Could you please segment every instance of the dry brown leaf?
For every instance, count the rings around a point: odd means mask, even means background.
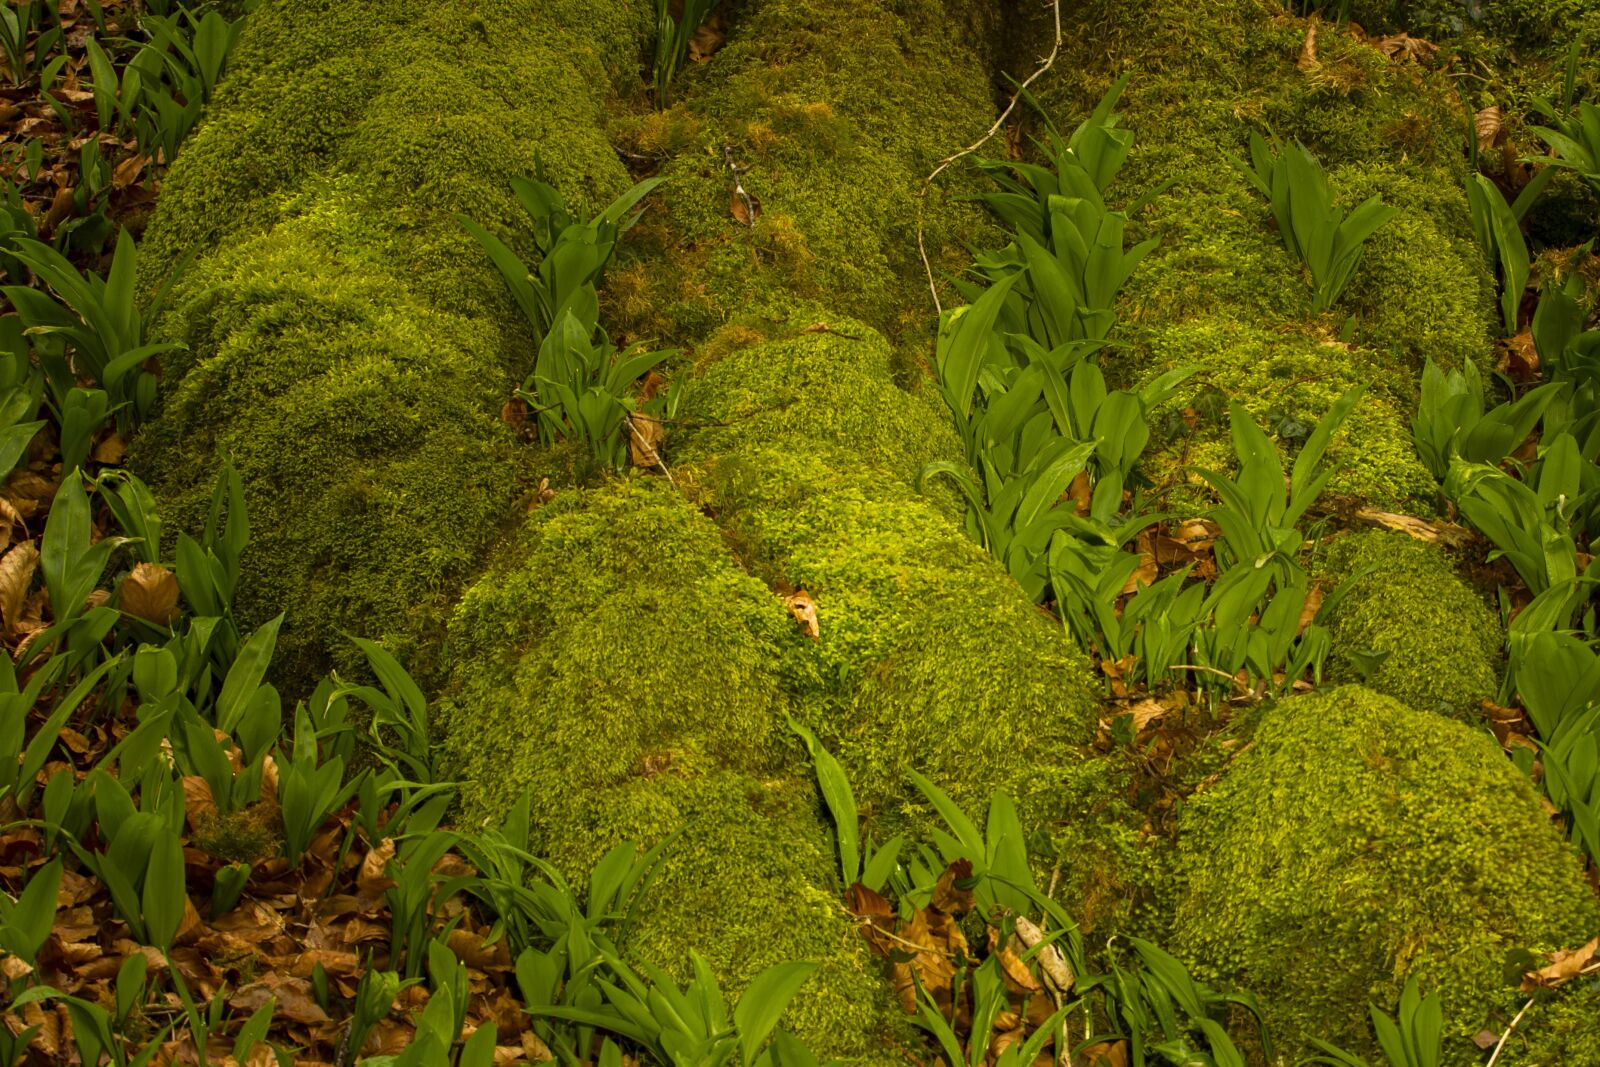
[[[157,564],[140,562],[123,578],[118,590],[120,608],[125,612],[159,626],[169,626],[179,618],[179,585],[174,573]]]
[[[1600,952],[1600,935],[1580,948],[1560,950],[1550,955],[1551,963],[1536,971],[1526,972],[1521,987],[1521,992],[1530,992],[1539,988],[1553,988],[1562,984],[1584,971]]]
[[[1320,585],[1313,585],[1308,593],[1299,618],[1298,624],[1297,635],[1303,634],[1308,626],[1313,622],[1320,611],[1324,601],[1324,594]]]
[[[1492,105],[1476,112],[1474,116],[1474,123],[1479,153],[1488,153],[1497,142],[1502,131],[1501,112],[1497,105]]]
[[[514,430],[520,430],[526,425],[530,411],[528,404],[521,396],[516,396],[505,402],[500,413],[500,420]]]
[[[113,188],[119,190],[125,189],[135,183],[139,178],[148,162],[148,157],[141,153],[136,153],[122,161],[113,170]]]
[[[947,915],[962,915],[974,908],[975,900],[972,889],[958,886],[958,882],[969,881],[972,877],[972,865],[970,860],[962,858],[952,862],[941,875],[933,890],[930,907]]]
[[[761,204],[758,198],[741,188],[733,191],[730,198],[730,214],[740,224],[747,227],[753,226],[755,220],[759,218],[761,213]]]
[[[13,546],[0,560],[0,616],[8,633],[15,632],[19,629],[31,581],[39,560],[39,550],[34,542],[29,541]]]
[[[783,598],[785,605],[806,636],[813,640],[820,639],[820,624],[815,601],[806,589],[803,588]]]
[[[1308,72],[1317,69],[1320,65],[1317,55],[1316,45],[1318,30],[1318,22],[1314,16],[1308,24],[1303,45],[1296,63],[1297,69],[1303,72]]]
[[[1084,1067],[1128,1067],[1129,1060],[1128,1043],[1122,1040],[1102,1042],[1086,1047],[1081,1053]]]
[[[315,1000],[310,982],[304,979],[276,972],[269,972],[260,980],[241,987],[228,997],[228,1005],[236,1011],[249,1015],[273,998],[277,998],[276,1017],[307,1025],[327,1022],[331,1019]]]
[[[1088,516],[1092,501],[1092,493],[1089,478],[1086,471],[1081,471],[1072,480],[1067,491],[1067,497],[1073,501],[1075,513],[1079,516]]]
[[[7,498],[0,496],[0,552],[10,546],[15,526],[22,524],[22,519],[20,514]]]
[[[892,939],[887,935],[893,930],[895,923],[895,913],[887,898],[858,882],[851,885],[845,894],[845,904],[850,913],[862,922],[861,931],[871,947],[882,956],[888,957],[892,946]]]
[[[629,428],[629,451],[631,464],[636,467],[653,468],[661,466],[660,450],[665,440],[665,426],[661,420],[642,412],[635,412],[627,416]]]
[[[1371,42],[1377,49],[1392,59],[1400,58],[1418,61],[1431,57],[1438,51],[1438,46],[1424,39],[1418,38],[1403,32],[1398,34],[1383,37]]]
[[[998,932],[992,925],[988,930],[990,951],[998,959],[1002,975],[1009,991],[1014,994],[1031,994],[1039,992],[1043,986],[1016,954],[1009,945],[1000,945]]]
[[[47,212],[39,224],[40,237],[54,233],[55,228],[72,215],[74,207],[74,189],[67,187],[63,187],[57,191]]]
[[[692,62],[701,63],[709,61],[722,47],[726,39],[725,24],[719,13],[698,26],[691,38],[688,47],[688,57]]]
[[[118,432],[112,431],[104,436],[96,445],[91,456],[98,463],[105,465],[119,465],[125,457],[127,449],[124,441]]]
[[[1515,336],[1501,340],[1498,345],[1499,353],[1497,369],[1517,382],[1525,384],[1536,381],[1540,378],[1540,361],[1530,329],[1524,329]]]
[[[394,857],[396,849],[395,841],[391,838],[385,838],[377,847],[369,851],[363,860],[357,882],[359,891],[365,896],[372,897],[379,895],[396,884],[386,874],[387,863]]]
[[[1148,552],[1141,552],[1139,565],[1130,576],[1121,591],[1121,595],[1130,595],[1136,592],[1142,586],[1148,586],[1154,584],[1160,574],[1155,554]]]

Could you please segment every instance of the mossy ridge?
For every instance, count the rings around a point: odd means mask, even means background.
[[[638,320],[627,324],[636,335],[705,336],[729,321],[789,320],[805,304],[824,307],[821,316],[859,317],[890,337],[898,349],[926,342],[929,301],[917,254],[915,197],[921,180],[945,154],[975,139],[993,119],[989,59],[974,42],[972,27],[998,24],[998,5],[989,0],[756,0],[744,7],[716,61],[686,73],[674,113],[688,146],[664,167],[672,191],[662,223],[635,231],[647,265],[639,279]],[[983,213],[955,196],[968,188],[958,178],[935,189],[927,204],[928,246],[941,275],[965,270],[968,256],[958,245],[986,231]],[[731,149],[746,189],[759,200],[761,215],[749,228],[732,217],[724,144]],[[640,120],[618,132],[640,135]]]
[[[1470,719],[1477,714],[1483,698],[1492,698],[1498,689],[1498,667],[1504,636],[1498,621],[1484,601],[1456,572],[1443,550],[1397,532],[1373,531],[1339,539],[1330,545],[1323,571],[1326,583],[1335,584],[1370,566],[1373,572],[1358,580],[1332,617],[1333,652],[1327,672],[1333,681],[1362,681],[1363,669],[1357,658],[1368,652],[1388,655],[1364,681],[1367,686],[1424,711],[1441,711]]]
[[[872,1063],[891,1059],[883,1035],[901,1032],[880,966],[844,919],[830,837],[811,776],[783,722],[789,704],[778,668],[787,648],[801,641],[777,597],[734,565],[716,527],[665,482],[637,477],[560,495],[532,517],[489,572],[467,592],[452,621],[453,683],[439,712],[449,773],[464,780],[463,804],[469,820],[501,811],[525,792],[533,794],[534,846],[579,881],[606,849],[626,839],[652,844],[678,832],[628,951],[685,978],[690,949],[702,953],[733,990],[770,963],[804,958],[821,964],[787,1018],[816,1051]]]
[[[244,476],[255,538],[246,560],[246,621],[289,610],[279,656],[283,678],[301,682],[353,650],[337,633],[345,628],[388,642],[425,679],[436,669],[437,636],[461,581],[475,570],[529,474],[508,432],[492,418],[528,360],[532,342],[493,268],[454,218],[462,212],[509,234],[519,214],[507,182],[544,156],[551,179],[579,205],[600,202],[627,185],[627,175],[600,133],[606,58],[636,48],[646,5],[559,0],[544,4],[488,2],[415,8],[391,1],[333,5],[304,0],[266,6],[253,17],[237,64],[211,119],[174,166],[141,261],[169,264],[190,247],[216,244],[178,285],[158,334],[190,346],[167,360],[164,409],[135,444],[132,463],[157,489],[171,526],[194,529],[220,456],[232,457]]]
[[[1175,949],[1207,977],[1255,992],[1288,1047],[1312,1035],[1367,1054],[1375,1051],[1366,1023],[1367,1004],[1393,1005],[1408,974],[1445,997],[1447,1063],[1455,1067],[1479,1061],[1470,1035],[1508,1020],[1519,1004],[1501,974],[1505,951],[1519,947],[1538,951],[1579,944],[1592,934],[1600,913],[1581,875],[1577,857],[1539,806],[1530,781],[1507,761],[1486,734],[1353,685],[1287,701],[1264,715],[1253,744],[1216,787],[1193,798],[1181,821],[1179,871],[1185,886],[1174,922]]]
[[[1113,194],[1125,198],[1169,180],[1177,184],[1135,218],[1137,236],[1161,236],[1162,244],[1135,272],[1124,295],[1124,336],[1133,351],[1105,358],[1110,374],[1145,380],[1175,365],[1177,353],[1202,367],[1190,391],[1211,377],[1236,378],[1265,353],[1315,354],[1313,379],[1367,381],[1375,386],[1348,427],[1348,454],[1363,456],[1361,473],[1339,488],[1396,507],[1432,493],[1411,456],[1393,446],[1395,418],[1406,418],[1424,356],[1449,365],[1491,357],[1494,320],[1492,278],[1474,244],[1461,183],[1460,120],[1449,79],[1411,63],[1397,63],[1327,25],[1320,27],[1317,68],[1297,71],[1307,23],[1277,15],[1252,0],[1204,0],[1199,4],[1109,8],[1099,3],[1070,9],[1067,49],[1040,96],[1049,114],[1063,127],[1089,110],[1118,73],[1134,74],[1118,107],[1137,140]],[[1329,317],[1315,322],[1305,273],[1270,228],[1267,207],[1227,162],[1223,152],[1241,153],[1249,130],[1264,129],[1305,141],[1329,168],[1332,183],[1348,206],[1376,192],[1405,212],[1372,241],[1355,283]],[[1262,409],[1299,409],[1314,422],[1300,380],[1274,382],[1256,377],[1261,391],[1233,394]],[[1225,337],[1253,335],[1245,359],[1228,343],[1206,352],[1180,339],[1201,329]],[[1358,317],[1354,347],[1323,345],[1352,311]],[[1107,70],[1106,55],[1116,55],[1119,69]]]
[[[685,393],[686,422],[701,426],[674,453],[693,476],[742,556],[770,583],[808,589],[819,607],[821,638],[787,657],[787,669],[806,719],[846,765],[875,834],[903,829],[910,798],[903,768],[921,769],[967,806],[980,809],[996,787],[1040,802],[1024,805],[1036,822],[1056,817],[1040,783],[1055,783],[1080,760],[1075,750],[1093,737],[1093,687],[1081,651],[961,529],[951,500],[916,493],[916,476],[928,460],[960,456],[950,423],[896,388],[889,378],[887,345],[861,324],[849,324],[842,335],[811,334],[736,351],[710,367]]]

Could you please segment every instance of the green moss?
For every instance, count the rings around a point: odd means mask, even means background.
[[[544,156],[551,179],[580,205],[591,205],[623,188],[629,178],[600,133],[608,63],[631,59],[649,5],[560,1],[415,7],[384,0],[339,4],[300,0],[264,6],[253,16],[225,92],[168,177],[142,256],[152,285],[185,250],[206,252],[178,285],[158,335],[189,346],[165,361],[162,412],[135,444],[131,460],[158,491],[170,525],[192,529],[223,456],[233,459],[244,476],[254,539],[246,560],[241,607],[250,622],[288,609],[279,665],[285,679],[303,680],[326,666],[330,652],[349,654],[341,629],[386,639],[425,677],[434,669],[443,619],[464,578],[475,571],[531,472],[494,416],[531,357],[531,343],[498,275],[455,218],[463,212],[508,235],[524,225],[507,182]]]
[[[1547,1001],[1535,1004],[1508,1042],[1501,1060],[1513,1067],[1579,1067],[1600,1062],[1600,1026],[1595,1025],[1600,1016],[1600,980],[1591,979],[1569,983]]]
[[[855,325],[861,341],[821,333],[743,349],[719,360],[685,395],[688,423],[706,426],[680,445],[679,460],[688,466],[748,565],[772,584],[808,589],[818,604],[821,638],[787,658],[793,688],[802,695],[804,714],[846,766],[875,828],[895,828],[910,795],[902,769],[913,766],[928,774],[964,803],[981,807],[996,787],[1017,795],[1036,794],[1061,776],[1018,760],[1015,753],[1048,737],[1057,769],[1077,763],[1072,748],[1092,738],[1093,688],[1082,655],[1069,639],[961,529],[958,510],[948,497],[922,498],[912,486],[923,462],[960,453],[948,422],[892,384],[884,342]],[[1043,817],[1050,807],[1041,797],[1032,814]]]
[[[1144,463],[1157,483],[1184,476],[1183,467],[1229,470],[1237,464],[1227,429],[1227,399],[1237,399],[1268,431],[1286,431],[1285,452],[1304,439],[1340,395],[1361,384],[1368,389],[1334,440],[1325,460],[1337,471],[1328,490],[1394,506],[1413,498],[1432,499],[1438,485],[1421,463],[1411,442],[1409,424],[1416,402],[1412,376],[1368,347],[1347,345],[1329,337],[1318,340],[1295,330],[1253,325],[1220,315],[1160,325],[1142,323],[1126,330],[1135,360],[1132,376],[1142,379],[1180,365],[1200,368],[1170,405],[1173,410],[1189,407],[1205,410],[1194,431],[1167,419],[1164,446],[1153,448]],[[1205,396],[1221,401],[1206,406]]]
[[[1507,949],[1546,950],[1582,942],[1600,918],[1574,854],[1540,807],[1529,781],[1506,760],[1487,735],[1358,687],[1347,687],[1285,702],[1265,716],[1253,743],[1216,787],[1195,797],[1181,820],[1181,871],[1186,887],[1175,919],[1176,949],[1208,976],[1256,992],[1288,1045],[1313,1035],[1367,1054],[1374,1046],[1366,1022],[1368,1002],[1391,1008],[1407,975],[1443,995],[1447,1016],[1447,1064],[1477,1063],[1479,1054],[1469,1039],[1498,1011],[1515,1007],[1517,996],[1500,975]]]
[[[931,304],[916,251],[916,196],[921,179],[955,146],[974,141],[994,117],[981,34],[973,29],[996,21],[993,3],[871,0],[845,5],[819,0],[766,0],[746,6],[714,63],[689,72],[682,86],[683,107],[697,119],[697,146],[664,166],[672,188],[661,227],[637,234],[650,257],[650,300],[635,332],[701,337],[729,321],[811,315],[812,319],[861,318],[898,342],[928,336]],[[927,243],[941,277],[964,269],[970,256],[957,242],[981,231],[982,212],[951,194],[971,190],[958,173],[936,187],[927,204]],[[724,144],[731,149],[745,188],[760,202],[761,213],[753,226],[742,226],[732,215]]]
[[[1375,531],[1340,539],[1331,545],[1324,572],[1327,583],[1335,584],[1360,571],[1372,569],[1354,585],[1333,616],[1330,679],[1346,681],[1362,680],[1372,688],[1422,710],[1444,710],[1457,715],[1475,714],[1483,698],[1493,697],[1499,684],[1497,667],[1503,636],[1497,620],[1484,602],[1456,573],[1442,550],[1397,532]],[[1372,672],[1368,655],[1388,654]]]
[[[1075,5],[1067,12],[1066,53],[1047,78],[1040,98],[1055,124],[1067,129],[1091,109],[1117,74],[1132,74],[1119,108],[1136,142],[1113,192],[1114,201],[1170,181],[1173,187],[1137,216],[1137,236],[1161,238],[1124,290],[1122,337],[1132,346],[1129,359],[1106,358],[1111,375],[1133,385],[1180,363],[1200,367],[1194,386],[1207,384],[1275,423],[1318,419],[1338,392],[1367,382],[1371,390],[1347,425],[1348,444],[1331,457],[1346,464],[1332,490],[1394,505],[1435,491],[1406,440],[1423,358],[1453,365],[1491,357],[1495,318],[1491,277],[1470,235],[1455,88],[1444,74],[1411,62],[1396,62],[1331,25],[1320,25],[1315,67],[1298,69],[1308,24],[1272,15],[1252,0]],[[1243,154],[1251,130],[1302,141],[1324,161],[1339,199],[1349,205],[1376,194],[1403,212],[1371,241],[1353,284],[1328,315],[1312,318],[1310,276],[1274,232],[1268,207],[1226,160],[1225,153]],[[1211,422],[1155,460],[1156,482],[1175,475],[1174,462],[1226,467],[1231,459],[1223,422]],[[1354,348],[1333,342],[1346,316],[1355,315]]]
[[[656,883],[630,951],[683,976],[691,949],[702,953],[732,988],[776,961],[810,958],[823,966],[804,991],[790,1021],[823,1053],[872,1058],[896,1025],[882,970],[842,917],[833,851],[814,785],[782,718],[788,704],[778,671],[784,649],[801,641],[777,596],[734,566],[716,528],[666,484],[637,477],[591,491],[564,493],[541,509],[464,599],[451,624],[455,679],[440,714],[451,773],[467,782],[462,794],[469,817],[491,815],[531,791],[535,846],[578,879],[608,847],[626,839],[652,844],[677,831],[664,877]]]

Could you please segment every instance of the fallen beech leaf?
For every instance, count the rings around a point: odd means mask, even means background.
[[[892,940],[887,934],[893,930],[895,923],[895,910],[882,895],[858,882],[851,885],[846,892],[845,903],[848,910],[857,919],[864,920],[861,927],[863,935],[873,949],[886,958],[891,954]]]
[[[740,224],[747,227],[753,226],[754,222],[761,215],[761,207],[760,200],[752,194],[740,187],[735,189],[730,196],[730,214]]]
[[[698,27],[691,38],[688,47],[688,57],[692,62],[701,63],[709,61],[724,44],[726,36],[722,18],[718,15],[709,19]]]
[[[1119,1040],[1115,1041],[1101,1042],[1083,1049],[1082,1054],[1084,1067],[1128,1067],[1128,1045],[1126,1041]]]
[[[1075,513],[1081,517],[1088,515],[1092,501],[1092,493],[1087,471],[1081,471],[1073,479],[1067,491],[1067,497],[1073,501]]]
[[[139,562],[123,580],[118,589],[120,607],[123,611],[159,626],[170,626],[179,616],[179,585],[174,573],[157,564]]]
[[[126,454],[126,445],[121,436],[114,431],[105,435],[96,445],[91,456],[98,463],[106,465],[116,465],[122,462]]]
[[[784,603],[805,634],[814,641],[820,639],[820,627],[816,604],[808,591],[803,588],[784,598]]]
[[[1600,935],[1580,948],[1560,950],[1549,955],[1552,963],[1536,971],[1526,972],[1521,987],[1521,992],[1530,992],[1539,988],[1551,988],[1560,985],[1584,971],[1600,952]]]
[[[1313,17],[1308,25],[1303,45],[1296,63],[1297,69],[1303,72],[1313,71],[1321,65],[1318,59],[1316,45],[1318,30],[1318,21]]]
[[[636,467],[654,468],[662,466],[660,451],[665,439],[665,427],[661,420],[642,412],[635,412],[625,417],[629,427],[629,451],[631,464]]]
[[[8,633],[18,630],[32,578],[39,560],[39,550],[34,542],[28,541],[14,546],[0,560],[0,616]]]
[[[331,1019],[315,1001],[309,981],[272,971],[262,979],[239,988],[228,999],[227,1004],[236,1011],[246,1014],[253,1012],[273,998],[277,998],[276,1017],[308,1025],[326,1022]]]
[[[1140,562],[1138,566],[1128,579],[1121,591],[1120,595],[1130,595],[1136,592],[1142,586],[1148,586],[1154,584],[1159,575],[1159,571],[1155,555],[1149,552],[1141,552],[1139,556]]]
[[[1303,634],[1308,626],[1314,621],[1324,602],[1324,594],[1320,585],[1313,585],[1308,593],[1299,618],[1297,634]]]
[[[1474,117],[1474,126],[1479,152],[1486,153],[1492,149],[1497,142],[1502,129],[1501,111],[1496,104],[1477,111]]]
[[[1540,362],[1530,329],[1525,329],[1513,337],[1504,339],[1499,344],[1500,357],[1496,369],[1520,383],[1528,383],[1540,379]]]
[[[395,856],[396,845],[392,838],[384,838],[377,847],[369,851],[363,860],[357,882],[358,889],[364,897],[373,897],[379,895],[396,884],[386,874],[387,863]]]
[[[988,932],[990,951],[998,958],[1003,978],[1012,994],[1030,994],[1039,992],[1042,987],[1039,982],[1023,963],[1009,945],[1000,946],[998,931],[993,927],[989,927]],[[1017,1024],[1013,1021],[1012,1026],[1002,1026],[1001,1029],[1011,1029]]]
[[[526,425],[530,411],[526,400],[519,396],[515,396],[504,404],[500,413],[501,421],[514,430],[520,430]]]
[[[113,170],[113,188],[119,190],[125,189],[136,182],[148,162],[148,158],[141,153],[137,153],[121,161]]]
[[[71,216],[74,208],[74,190],[69,187],[63,187],[57,191],[47,212],[39,224],[39,232],[41,237],[52,234],[58,225]]]
[[[940,876],[932,893],[930,907],[947,915],[962,915],[974,908],[975,900],[971,889],[957,886],[957,882],[966,881],[972,879],[972,865],[970,860],[958,859],[950,864]]]

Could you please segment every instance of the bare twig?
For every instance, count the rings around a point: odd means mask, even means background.
[[[1530,998],[1514,1018],[1501,1036],[1486,1067],[1493,1067],[1510,1037],[1526,1013],[1534,1003],[1534,998]]]
[[[745,226],[753,227],[756,216],[757,210],[754,200],[742,184],[739,168],[734,159],[731,145],[725,142],[722,147],[726,167],[733,183],[734,193],[741,201],[745,210]]]
[[[653,462],[667,478],[670,484],[676,484],[670,471],[655,448],[642,434],[635,425],[632,416],[628,416],[625,420],[634,436]]]
[[[1051,52],[1040,61],[1040,66],[1024,81],[1020,84],[1004,110],[987,131],[977,141],[940,161],[933,171],[924,178],[917,195],[917,245],[936,311],[942,314],[943,308],[938,294],[936,281],[926,247],[924,218],[926,199],[933,183],[942,172],[961,159],[976,152],[1000,131],[1017,106],[1023,94],[1032,83],[1051,69],[1059,54],[1063,39],[1061,5],[1060,0],[1050,0],[1054,25],[1054,38]]]

